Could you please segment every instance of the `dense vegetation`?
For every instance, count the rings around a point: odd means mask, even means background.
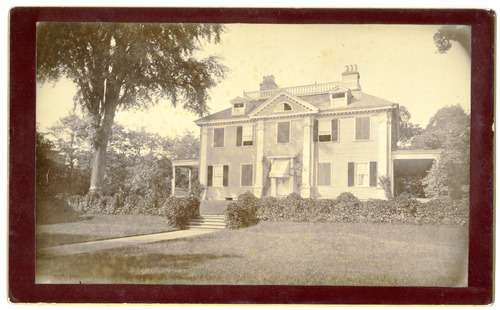
[[[424,203],[407,194],[403,194],[393,199],[387,200],[370,199],[362,202],[350,193],[343,193],[335,199],[305,199],[294,193],[284,198],[267,197],[258,199],[249,191],[239,196],[237,201],[228,205],[225,212],[225,220],[228,227],[232,229],[250,226],[260,220],[267,221],[321,222],[350,223],[392,223],[426,225],[468,225],[469,205],[468,199],[453,199],[446,197],[431,200]]]

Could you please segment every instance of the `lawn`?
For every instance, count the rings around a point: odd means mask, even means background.
[[[240,230],[226,230],[197,237],[174,240],[91,253],[48,258],[38,258],[36,264],[36,279],[37,283],[49,280],[53,283],[141,283],[174,284],[250,284],[297,285],[353,285],[376,286],[467,286],[468,227],[464,226],[428,226],[389,224],[262,222],[257,225]]]
[[[149,234],[169,231],[177,229],[167,225],[165,217],[159,216],[135,215],[116,215],[94,214],[79,214],[73,213],[71,217],[67,216],[65,221],[57,221],[50,223],[38,224],[36,227],[36,248],[38,249],[51,246],[84,242],[122,237]]]

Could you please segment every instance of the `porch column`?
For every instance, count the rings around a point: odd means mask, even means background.
[[[208,136],[208,129],[205,125],[200,128],[200,149],[199,172],[199,181],[200,185],[203,189],[201,197],[202,200],[206,199],[207,185],[207,175],[208,171],[207,160]]]
[[[254,190],[254,194],[257,198],[262,196],[263,182],[263,165],[262,161],[264,156],[264,120],[258,120],[256,127],[256,139],[255,137],[256,148],[255,181]]]
[[[176,166],[174,165],[172,165],[172,179],[171,192],[171,196],[174,196],[175,194],[175,189],[176,173]]]
[[[382,176],[386,176],[390,177],[388,169],[388,164],[389,154],[391,146],[390,147],[391,142],[388,135],[388,126],[390,122],[388,114],[384,113],[385,114],[380,114],[379,126],[378,130],[379,134],[378,141],[379,139],[378,148],[378,156],[377,179],[377,199],[386,199],[385,192],[383,188],[378,184],[378,177]]]
[[[303,125],[303,139],[302,162],[302,175],[301,196],[304,198],[311,198],[311,186],[310,182],[311,176],[311,149],[312,147],[311,140],[312,142],[311,135],[312,117],[305,117]]]
[[[189,192],[187,193],[191,193],[191,189],[192,185],[191,178],[192,170],[189,166],[188,168],[188,186]]]

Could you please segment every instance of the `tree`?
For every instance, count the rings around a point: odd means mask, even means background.
[[[425,187],[424,191],[428,197],[446,196],[450,196],[454,198],[461,198],[469,193],[470,173],[470,114],[465,112],[461,106],[457,105],[442,108],[431,118],[424,132],[412,140],[412,148],[433,149],[443,149],[438,158],[433,164],[429,172],[422,182]]]
[[[203,42],[219,42],[223,27],[217,24],[154,24],[86,23],[42,23],[37,26],[37,78],[39,82],[55,81],[62,77],[70,78],[77,87],[75,101],[89,117],[92,125],[90,132],[94,154],[91,177],[90,189],[100,191],[104,183],[106,152],[116,111],[132,109],[146,109],[155,104],[161,99],[169,99],[174,107],[181,103],[183,108],[201,116],[208,112],[207,102],[209,89],[213,87],[224,77],[226,69],[220,62],[220,58],[213,56],[203,58],[197,57]]]
[[[411,114],[405,106],[401,105],[399,107],[399,142],[401,148],[407,148],[410,144],[413,138],[414,137],[420,135],[423,131],[419,124],[414,124],[410,122]]]
[[[434,35],[434,41],[439,53],[444,54],[450,49],[452,45],[450,41],[454,41],[460,44],[464,49],[467,53],[470,58],[471,54],[471,27],[467,26],[458,27],[454,25],[446,25],[439,28],[437,32]]]
[[[90,145],[86,128],[88,125],[85,121],[73,111],[66,116],[59,119],[56,124],[48,128],[48,134],[54,138],[54,143],[61,155],[63,156],[68,167],[67,182],[71,185],[75,173],[75,169],[85,172],[90,171],[91,155]]]

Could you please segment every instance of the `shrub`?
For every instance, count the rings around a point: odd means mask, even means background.
[[[238,196],[238,201],[228,204],[224,212],[224,219],[226,224],[228,228],[233,229],[250,226],[259,221],[256,214],[258,209],[258,203],[259,199],[254,196],[254,194],[248,191]]]
[[[164,210],[168,226],[183,228],[188,224],[190,220],[199,216],[199,212],[200,202],[198,198],[194,197],[169,197],[164,201],[163,210]]]
[[[242,203],[238,202],[230,202],[226,207],[224,214],[224,220],[228,229],[236,229],[249,226],[251,221],[250,220],[251,215],[250,215],[248,210]]]

